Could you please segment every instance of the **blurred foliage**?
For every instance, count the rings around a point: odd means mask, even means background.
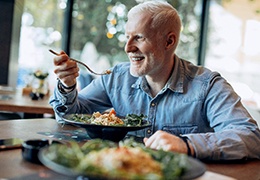
[[[62,28],[59,24],[63,24],[63,18],[65,9],[61,9],[60,6],[60,0],[39,0],[35,1],[27,0],[25,2],[26,6],[24,6],[24,12],[26,12],[32,15],[34,20],[32,26],[37,27],[41,27],[46,28],[53,27],[53,28],[62,32]]]
[[[34,39],[37,44],[39,40],[42,45],[46,45],[48,46],[50,45],[54,47],[61,47],[61,40],[53,41],[49,42],[48,39],[51,35],[52,33],[56,31],[62,33],[63,29],[62,23],[63,25],[64,21],[64,15],[66,8],[66,4],[65,0],[38,0],[34,1],[30,0],[25,0],[24,3],[24,12],[22,21],[23,25],[37,28],[41,28],[45,31],[42,31],[42,32],[46,38],[45,40],[40,40]]]
[[[93,42],[100,54],[107,56],[112,66],[116,62],[123,61],[127,61],[127,58],[124,52],[124,29],[127,13],[131,7],[144,0],[85,0],[74,0],[72,17],[73,16],[72,24],[71,45],[71,51],[81,51],[87,42]],[[178,10],[182,20],[183,26],[179,46],[176,53],[183,58],[196,63],[197,59],[199,41],[200,21],[201,10],[202,4],[201,0],[195,0],[191,1],[185,0],[168,0],[168,2],[174,6]],[[64,13],[66,6],[66,0],[43,0],[33,1],[27,0],[25,12],[30,13],[37,21],[33,22],[32,26],[41,27],[48,29],[52,28],[62,33],[62,26],[64,19]],[[54,44],[51,46],[58,46]]]
[[[76,0],[73,7],[73,26],[71,42],[71,49],[76,50],[82,50],[84,46],[87,42],[92,42],[96,47],[98,52],[105,56],[109,58],[111,65],[115,62],[128,60],[124,52],[123,54],[124,46],[124,42],[119,40],[119,36],[124,36],[124,26],[126,21],[126,17],[128,10],[132,7],[137,4],[134,0],[130,1],[125,0],[120,2],[116,0],[104,1],[106,0],[87,0],[89,1],[81,0]],[[108,34],[110,28],[112,29],[116,29],[116,33],[115,31],[114,34]]]
[[[82,50],[86,42],[93,42],[99,53],[105,55],[109,58],[111,63],[121,61],[126,61],[127,59],[123,52],[124,42],[120,40],[120,36],[124,35],[124,29],[127,13],[131,7],[132,7],[138,3],[136,1],[100,0],[99,1],[95,0],[76,0],[73,9],[73,22],[72,41],[71,48],[75,50]],[[183,31],[180,39],[180,43],[177,52],[182,57],[196,63],[199,41],[201,4],[200,0],[188,1],[176,0],[167,1],[174,6],[179,11],[183,24]],[[109,27],[113,26],[118,30],[108,38]],[[120,16],[116,9],[123,10]]]
[[[202,5],[202,1],[200,0],[195,0],[191,1],[185,0],[170,0],[172,1],[167,1],[171,4],[177,9],[181,18],[182,22],[182,30],[180,38],[179,45],[176,51],[176,55],[177,54],[182,58],[192,62],[197,65],[198,59],[198,50],[200,42],[200,33],[201,19]]]

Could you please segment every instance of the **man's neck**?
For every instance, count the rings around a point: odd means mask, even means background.
[[[166,84],[172,73],[172,72],[174,65],[174,60],[171,65],[166,66],[162,71],[157,74],[153,76],[146,75],[146,79],[149,85],[151,94],[152,94],[152,97],[154,97],[163,89]]]

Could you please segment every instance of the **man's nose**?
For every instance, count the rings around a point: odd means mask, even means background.
[[[125,45],[125,52],[127,53],[131,52],[135,52],[137,49],[137,47],[135,45],[133,41],[129,40],[128,40]]]

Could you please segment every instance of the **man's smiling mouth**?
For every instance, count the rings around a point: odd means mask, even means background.
[[[145,58],[141,57],[132,57],[131,60],[134,61],[139,61]]]
[[[140,55],[136,55],[130,54],[132,55],[129,55],[130,60],[133,61],[140,61],[144,59],[144,56]]]

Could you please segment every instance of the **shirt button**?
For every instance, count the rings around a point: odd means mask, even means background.
[[[154,106],[157,104],[153,103],[150,105],[154,107]]]
[[[65,104],[67,100],[66,98],[62,98],[61,100],[62,104]]]
[[[67,109],[67,107],[63,106],[59,106],[61,107],[57,107],[57,111],[61,112],[65,112]]]
[[[151,134],[152,130],[151,132],[151,129],[148,129],[147,132],[147,134]]]

